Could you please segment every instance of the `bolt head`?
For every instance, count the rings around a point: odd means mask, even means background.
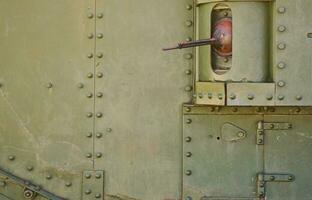
[[[303,97],[301,95],[297,95],[296,98],[296,100],[300,101],[300,99],[301,101]]]
[[[91,138],[93,134],[91,133],[93,132],[88,132],[86,135],[86,137]]]
[[[279,69],[284,69],[286,66],[287,65],[283,62],[279,62],[277,66]]]
[[[186,122],[187,124],[191,124],[192,123],[192,119],[187,119]]]
[[[186,7],[187,10],[190,10],[194,7],[190,4],[188,4]]]
[[[88,53],[90,54],[87,54],[87,58],[93,58],[93,54],[92,53]]]
[[[272,100],[273,99],[273,95],[272,94],[268,94],[266,97],[267,100]]]
[[[273,181],[275,180],[275,176],[270,176],[270,180]]]
[[[186,107],[185,110],[187,112],[191,112],[191,108],[190,107]]]
[[[90,39],[91,39],[95,36],[94,35],[93,33],[89,33],[87,37]]]
[[[100,112],[98,112],[96,115],[97,118],[100,118],[104,115]]]
[[[188,152],[186,153],[185,154],[186,157],[191,157],[192,155],[192,153],[190,152]]]
[[[91,72],[87,74],[88,79],[89,78],[93,78],[93,72],[92,74]]]
[[[278,100],[282,101],[283,99],[284,101],[285,96],[283,95],[279,95],[278,98]]]
[[[73,184],[70,182],[66,182],[65,185],[67,187],[69,187]]]
[[[92,154],[91,153],[87,153],[86,156],[86,158],[92,158]]]
[[[192,140],[192,138],[190,137],[186,137],[185,140],[187,142],[191,142]]]
[[[102,136],[102,133],[98,132],[97,134],[96,132],[96,137],[99,138],[103,137]]]
[[[185,89],[185,91],[189,92],[192,91],[192,86],[186,86]]]
[[[87,112],[87,117],[90,118],[94,115],[90,112],[88,114]]]
[[[100,78],[104,77],[103,76],[103,73],[99,72],[98,74],[97,72],[97,77]]]
[[[101,194],[97,194],[96,193],[95,198],[101,198]]]
[[[278,25],[278,30],[279,32],[283,32],[286,31],[286,27],[284,25],[280,25],[279,27]]]
[[[15,160],[15,156],[14,155],[10,155],[9,154],[8,159],[11,161]]]
[[[191,75],[192,73],[192,71],[190,70],[186,70],[185,73],[187,75]]]
[[[293,176],[289,176],[288,179],[289,180],[291,181],[295,178]]]
[[[278,86],[280,87],[284,87],[286,85],[284,81],[278,81]]]
[[[86,189],[88,190],[85,190],[85,194],[87,194],[87,195],[91,194],[92,191],[90,189]]]
[[[284,43],[279,43],[278,45],[278,49],[281,50],[287,49],[286,48],[286,44]]]
[[[245,137],[245,133],[243,132],[238,132],[238,135],[237,133],[238,137],[242,138]]]
[[[100,173],[96,173],[95,177],[98,179],[102,177],[102,174]]]
[[[32,166],[28,166],[25,168],[29,171],[31,171],[35,168]]]
[[[90,173],[86,173],[85,176],[85,178],[90,179],[91,178],[91,174]]]
[[[284,7],[279,7],[278,9],[278,13],[282,14],[286,12],[286,8]]]
[[[102,37],[103,39],[103,34],[102,33],[98,33],[97,36],[97,38],[101,39]]]
[[[253,100],[254,99],[254,95],[252,94],[248,94],[247,98],[250,100]]]
[[[86,16],[90,19],[92,19],[94,16],[94,14],[92,13],[90,13]]]
[[[97,154],[96,152],[96,157],[99,158],[103,157],[102,156],[102,153],[98,152]]]
[[[98,19],[103,18],[103,13],[99,13],[97,16],[97,18],[100,18]]]
[[[103,93],[102,92],[98,92],[97,94],[97,98],[98,96],[99,98],[103,96]]]
[[[89,98],[92,98],[93,96],[93,94],[92,93],[88,93],[86,96]]]
[[[193,25],[193,21],[189,20],[188,19],[185,23],[185,24],[187,27],[191,27]]]
[[[236,95],[233,93],[231,94],[230,95],[230,99],[232,100],[236,99]]]
[[[192,173],[192,171],[190,170],[186,170],[185,173],[185,175],[190,176]]]
[[[107,127],[106,132],[112,132],[112,128],[108,128]]]

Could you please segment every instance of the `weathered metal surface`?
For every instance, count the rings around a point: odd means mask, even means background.
[[[218,197],[230,197],[235,198],[246,197],[251,198],[256,197],[256,174],[263,171],[263,148],[256,145],[254,140],[256,132],[257,122],[263,119],[262,115],[237,116],[227,115],[184,115],[183,144],[183,198],[200,199],[205,196]],[[241,130],[244,134],[240,140],[228,140],[221,128],[228,124],[229,123]]]
[[[84,171],[83,174],[82,193],[82,200],[90,200],[103,199],[104,197],[104,172],[99,170],[94,170],[90,171]]]
[[[275,84],[273,83],[229,83],[226,85],[227,91],[227,105],[232,106],[273,106],[275,102]]]
[[[273,59],[273,77],[276,83],[276,94],[277,98],[276,105],[286,106],[287,105],[297,105],[312,106],[312,96],[311,89],[309,86],[312,82],[311,72],[312,74],[311,62],[312,40],[306,35],[311,32],[312,20],[312,12],[311,14],[312,1],[308,0],[298,0],[294,1],[290,0],[276,0],[273,9],[273,29],[272,27],[273,41],[272,45],[273,53],[272,57]]]
[[[312,160],[311,156],[312,150],[312,143],[311,124],[312,116],[310,115],[291,116],[287,115],[275,115],[271,116],[264,116],[264,120],[268,122],[284,122],[286,121],[292,123],[293,128],[288,130],[282,130],[278,131],[274,130],[266,130],[264,154],[265,164],[265,171],[268,173],[290,174],[294,176],[294,183],[267,183],[266,191],[267,199],[273,200],[290,199],[290,200],[303,199],[307,200],[312,198],[311,188],[312,184],[311,180],[312,178],[310,171]]]

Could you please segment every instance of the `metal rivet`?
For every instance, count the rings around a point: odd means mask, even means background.
[[[278,100],[284,100],[285,96],[283,95],[279,95],[278,98]]]
[[[77,87],[81,89],[82,87],[83,89],[84,85],[83,83],[79,83],[78,82]]]
[[[278,86],[280,87],[284,87],[286,85],[284,81],[278,81]]]
[[[278,9],[278,13],[280,13],[281,14],[286,12],[286,8],[284,7],[279,7]]]
[[[210,107],[210,111],[213,112],[215,111],[215,107]]]
[[[99,138],[103,137],[102,136],[102,133],[98,132],[97,134],[96,132],[96,137]]]
[[[187,86],[183,89],[188,92],[192,91],[192,86]]]
[[[277,66],[279,69],[284,69],[286,66],[287,65],[283,62],[279,62]]]
[[[101,193],[100,195],[99,193],[95,195],[95,198],[101,198]]]
[[[252,94],[248,94],[247,98],[250,100],[253,100],[254,99],[254,95]]]
[[[193,25],[193,21],[189,20],[188,19],[185,23],[185,24],[187,27],[191,27]]]
[[[107,127],[106,132],[112,132],[112,128],[108,128]]]
[[[286,31],[286,27],[284,25],[280,25],[279,27],[278,25],[278,30],[279,32],[283,32]]]
[[[212,93],[208,93],[208,98],[211,99],[212,99],[213,95]]]
[[[270,180],[272,181],[275,180],[275,176],[270,176]]]
[[[90,19],[92,19],[94,16],[94,14],[92,13],[90,13],[86,16]]]
[[[54,85],[50,82],[46,84],[46,88],[52,88],[53,86]]]
[[[90,173],[86,173],[85,176],[85,178],[90,179],[91,178],[91,174]]]
[[[96,117],[99,118],[100,118],[104,115],[100,112],[98,112],[97,114],[96,112]]]
[[[293,176],[289,176],[288,179],[288,180],[292,181],[290,180],[293,180]]]
[[[52,175],[51,174],[47,174],[45,178],[49,180],[52,179]]]
[[[98,74],[97,72],[97,77],[100,78],[104,77],[103,76],[103,73],[99,72]]]
[[[192,41],[192,38],[191,37],[187,37],[186,40],[186,42],[188,42]]]
[[[287,49],[286,48],[286,44],[284,43],[279,43],[278,45],[278,49],[281,50]]]
[[[86,96],[89,98],[92,98],[93,96],[93,94],[92,93],[88,93]]]
[[[91,158],[92,156],[92,154],[91,153],[87,153],[86,156],[87,158]]]
[[[102,33],[98,33],[97,36],[97,38],[101,39],[102,37],[103,39],[103,34]]]
[[[86,195],[91,194],[92,191],[90,189],[86,189],[88,190],[85,190],[85,194],[88,194]]]
[[[265,182],[263,181],[261,181],[259,185],[260,187],[264,187],[265,186]]]
[[[2,181],[0,181],[0,187],[5,187],[6,186],[6,182]]]
[[[231,95],[230,93],[230,99],[234,100],[235,98],[236,100],[236,95],[232,93]]]
[[[238,132],[238,135],[237,133],[238,137],[242,138],[245,137],[245,133],[243,132]]]
[[[297,95],[296,98],[296,100],[300,101],[300,99],[301,101],[303,97],[301,95]]]
[[[197,96],[201,99],[203,98],[203,94],[201,93],[200,92]]]
[[[87,74],[88,79],[89,78],[93,78],[93,72],[92,74],[91,72]]]
[[[95,177],[98,179],[102,177],[102,174],[100,173],[96,173]]]
[[[98,96],[99,98],[103,96],[103,93],[102,92],[98,92],[97,94],[97,98]]]
[[[98,19],[103,18],[103,13],[99,13],[98,15],[97,13],[97,18],[100,18]]]
[[[185,110],[187,112],[191,112],[191,108],[190,107],[186,107]]]
[[[93,33],[89,33],[87,37],[90,39],[91,39],[95,36],[94,35]]]
[[[29,171],[31,171],[35,168],[32,166],[28,166],[25,168]]]
[[[274,124],[273,124],[271,124],[269,125],[272,130],[275,126]]]
[[[15,156],[14,155],[10,155],[9,154],[8,159],[11,161],[15,160]]]
[[[192,171],[190,170],[186,170],[185,173],[188,177],[189,176],[192,174]]]
[[[191,137],[186,137],[185,140],[187,142],[191,142],[192,138],[191,140]]]
[[[268,94],[267,96],[266,94],[266,99],[268,100],[272,100],[273,99],[273,95],[272,94]]]
[[[258,143],[263,143],[263,140],[262,139],[258,139]]]
[[[93,134],[91,133],[93,132],[88,132],[86,135],[86,137],[91,138]]]
[[[93,58],[93,54],[92,53],[88,53],[90,54],[87,54],[88,59],[89,58]]]
[[[186,122],[187,124],[191,124],[192,122],[192,120],[191,119],[187,119]]]
[[[226,57],[222,60],[226,63],[230,62],[228,61],[230,60]]]
[[[192,155],[192,153],[190,152],[188,152],[184,155],[187,157],[191,157]]]
[[[235,107],[233,108],[232,109],[233,112],[237,112],[238,110],[239,109]]]
[[[89,118],[90,118],[94,115],[93,114],[92,112],[88,112],[86,116]]]
[[[190,4],[188,4],[186,7],[187,10],[190,10],[194,7]]]
[[[193,54],[189,53],[185,54],[184,53],[184,58],[189,60],[193,58]]]
[[[297,113],[300,113],[301,111],[301,107],[300,109],[299,107],[295,109],[296,114]]]
[[[259,194],[260,197],[264,197],[264,192],[261,191]]]
[[[103,157],[102,156],[102,153],[98,152],[97,154],[96,152],[96,157],[99,158]]]
[[[223,99],[223,94],[218,94],[218,99],[221,100]]]
[[[190,70],[185,70],[185,74],[187,75],[191,75],[192,73],[192,71]]]
[[[73,184],[70,182],[66,182],[65,185],[67,187],[69,187]]]
[[[97,57],[100,58],[104,57],[103,56],[103,53],[97,53]]]

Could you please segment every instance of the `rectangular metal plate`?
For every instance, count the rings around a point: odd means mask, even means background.
[[[227,105],[236,106],[273,106],[275,97],[274,98],[275,90],[275,84],[273,83],[230,83],[226,85],[227,95]]]
[[[225,105],[225,84],[223,83],[202,82],[201,82],[196,82],[195,86],[196,98],[196,104],[203,105]]]
[[[285,27],[282,32],[278,31],[273,31],[273,63],[274,69],[273,77],[276,82],[282,81],[282,87],[278,86],[276,88],[276,105],[281,105],[283,106],[290,105],[312,106],[312,94],[310,85],[312,84],[312,69],[311,65],[312,61],[312,42],[311,38],[307,37],[307,34],[312,32],[312,14],[311,10],[312,4],[312,0],[276,0],[273,10],[274,17],[273,30],[277,30],[279,26],[283,25]],[[278,11],[279,8],[285,8],[285,10]],[[279,63],[284,63],[284,65],[279,65]]]
[[[103,199],[104,195],[104,171],[96,170],[91,170],[89,171],[84,171],[83,174],[83,182],[82,191],[83,197],[82,195],[82,200],[86,200]]]
[[[184,155],[183,162],[183,198],[190,196],[194,199],[200,199],[205,196],[220,197],[251,197],[255,196],[257,173],[263,171],[263,153],[263,149],[255,144],[257,122],[263,120],[261,115],[250,115],[247,117],[243,115],[184,115],[184,122],[183,135],[184,139],[183,146],[183,151]],[[245,137],[239,140],[232,141],[227,139],[224,129],[231,125],[235,129],[241,129],[245,133]]]
[[[267,199],[274,200],[295,200],[299,199],[306,200],[312,199],[312,195],[311,191],[312,185],[312,176],[311,172],[312,162],[312,132],[311,134],[312,126],[311,122],[312,120],[312,115],[296,115],[298,116],[283,115],[265,116],[264,117],[264,121],[281,122],[287,121],[293,125],[292,129],[286,130],[265,130],[264,160],[266,173],[289,174],[294,175],[294,181],[289,183],[281,182],[268,182],[266,185],[266,191]]]

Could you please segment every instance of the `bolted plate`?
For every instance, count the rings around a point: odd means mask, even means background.
[[[227,105],[236,106],[273,106],[274,104],[275,96],[274,98],[275,90],[275,84],[273,83],[230,83],[228,84],[227,85]]]
[[[225,87],[224,83],[203,82],[202,82],[196,82],[195,88],[196,96],[196,104],[201,105],[225,105]]]
[[[84,171],[83,174],[82,196],[82,200],[90,200],[103,199],[104,195],[104,171],[98,170],[92,170],[88,171]]]

